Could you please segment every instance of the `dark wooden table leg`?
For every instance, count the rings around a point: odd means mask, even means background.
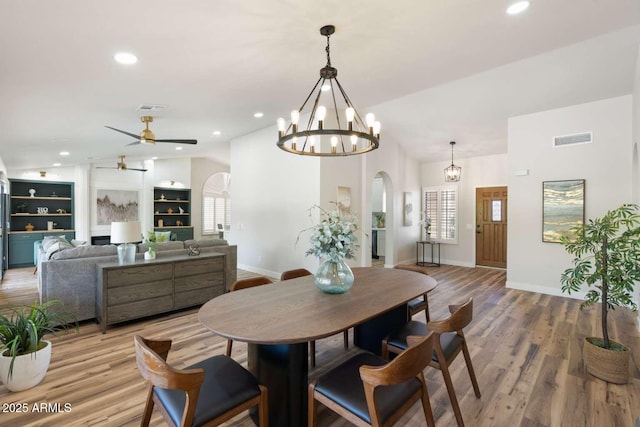
[[[379,355],[381,354],[381,343],[383,338],[407,323],[408,319],[408,308],[406,304],[386,312],[370,320],[360,324],[354,328],[354,344],[363,349]]]
[[[308,348],[307,342],[298,344],[278,345],[248,344],[248,363],[249,369],[260,382],[268,388],[269,398],[269,425],[281,427],[307,427]],[[253,408],[251,415],[257,426],[257,410]]]

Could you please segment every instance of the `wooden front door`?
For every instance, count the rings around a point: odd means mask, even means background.
[[[506,268],[507,240],[507,187],[476,188],[476,265],[501,268]]]

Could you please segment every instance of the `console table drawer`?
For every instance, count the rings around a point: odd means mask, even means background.
[[[107,296],[107,304],[109,307],[138,301],[146,300],[163,296],[171,295],[173,291],[172,280],[163,280],[156,282],[144,283],[133,285],[116,287],[111,289]]]
[[[181,292],[185,292],[205,288],[223,286],[224,280],[223,274],[219,273],[212,273],[208,274],[205,274],[187,277],[177,278],[175,280],[175,289],[176,293]],[[220,294],[224,293],[221,289]]]
[[[175,262],[175,277],[182,277],[214,272],[223,271],[224,267],[224,257],[209,258],[200,258],[194,257],[188,262]]]
[[[100,319],[107,324],[111,324],[147,316],[166,312],[173,309],[174,301],[173,295],[169,295],[163,297],[152,299],[143,300],[126,304],[110,307],[107,310],[107,319]]]
[[[223,285],[221,282],[220,285],[214,287],[195,290],[177,293],[175,295],[175,308],[183,308],[203,304],[208,301],[223,293]]]
[[[134,284],[154,282],[169,278],[172,278],[173,270],[173,265],[169,263],[155,265],[151,268],[145,265],[128,267],[117,269],[111,269],[106,271],[106,282],[108,288],[113,288],[127,286]]]

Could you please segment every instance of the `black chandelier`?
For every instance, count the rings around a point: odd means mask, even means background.
[[[278,131],[278,139],[277,146],[283,150],[294,154],[316,156],[346,156],[365,153],[379,148],[380,124],[370,112],[363,121],[337,78],[337,69],[331,66],[329,38],[336,30],[332,24],[320,28],[320,34],[327,37],[326,54],[328,63],[320,71],[320,76],[300,108],[291,112],[291,120],[287,127],[285,119],[281,118],[277,119]],[[335,128],[326,128],[327,108],[320,104],[321,96],[325,93],[329,95],[329,103],[335,113]],[[336,87],[343,99],[340,103],[346,114],[346,129],[342,128],[337,97],[335,91]],[[313,97],[313,101],[306,127],[299,126],[299,121],[302,115],[307,114],[303,109]]]
[[[451,148],[451,152],[452,162],[450,166],[444,169],[445,182],[459,182],[461,175],[461,167],[454,165],[453,160],[453,148],[455,144],[455,140],[450,142]]]

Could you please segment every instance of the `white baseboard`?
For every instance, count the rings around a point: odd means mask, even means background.
[[[268,270],[253,266],[242,264],[238,264],[237,268],[243,270],[258,274],[269,277],[277,279],[281,278],[280,277],[280,273]]]
[[[571,294],[563,293],[560,288],[557,287],[545,286],[533,284],[517,282],[506,280],[506,287],[508,288],[544,294],[556,296],[566,297],[575,299],[584,300],[587,292],[575,292]]]

